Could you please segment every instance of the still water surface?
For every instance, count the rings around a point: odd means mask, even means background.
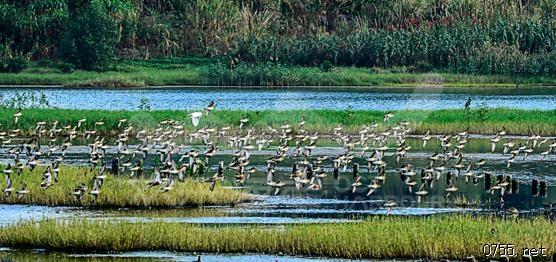
[[[511,89],[484,90],[458,89],[435,89],[431,90],[415,89],[388,89],[358,90],[343,91],[339,90],[297,89],[271,89],[273,90],[230,88],[188,88],[156,89],[86,89],[50,88],[41,90],[47,97],[51,105],[59,108],[82,109],[137,109],[143,97],[147,98],[152,109],[199,109],[204,107],[212,100],[217,101],[219,109],[234,109],[255,110],[274,109],[278,110],[297,109],[332,109],[341,110],[349,107],[360,110],[391,110],[414,109],[448,109],[463,108],[467,98],[471,97],[473,106],[504,107],[508,108],[549,110],[556,109],[556,88],[546,88],[542,90],[532,89],[517,90]],[[16,92],[34,90],[0,88],[0,93],[5,98],[14,96]]]

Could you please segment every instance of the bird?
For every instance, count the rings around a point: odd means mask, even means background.
[[[13,114],[14,120],[14,125],[17,125],[22,115],[21,109],[17,109],[19,110],[17,112]]]
[[[207,106],[206,108],[205,106],[205,115],[207,115],[214,110],[215,110],[217,103],[214,101],[210,101],[210,102]]]
[[[4,189],[3,188],[3,193],[5,197],[9,197],[11,194],[15,189],[13,187],[11,178],[9,174],[6,174],[5,177],[6,185]]]
[[[384,115],[384,117],[383,121],[386,122],[390,120],[390,119],[394,117],[394,113],[390,111],[389,113],[388,111],[388,113]]]
[[[199,125],[201,116],[204,114],[200,112],[193,112],[188,115],[190,116],[193,126],[196,127]]]
[[[16,190],[17,198],[20,199],[21,199],[29,193],[29,189],[28,191],[27,186],[25,180],[22,180],[21,186],[19,190],[17,192]]]

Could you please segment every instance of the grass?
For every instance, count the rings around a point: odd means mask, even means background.
[[[478,134],[494,134],[504,127],[509,134],[521,135],[540,134],[546,136],[556,136],[556,110],[542,111],[538,110],[496,109],[476,109],[467,114],[462,110],[410,110],[396,111],[393,119],[389,123],[383,124],[384,111],[330,110],[294,110],[280,111],[274,110],[252,111],[230,110],[217,110],[209,115],[201,118],[201,127],[207,125],[221,127],[231,125],[238,126],[240,118],[247,114],[250,120],[247,126],[266,131],[269,125],[278,129],[286,121],[293,125],[304,115],[307,130],[324,134],[330,134],[333,128],[340,124],[344,126],[346,131],[355,132],[363,125],[368,125],[372,123],[379,123],[384,126],[395,124],[401,121],[410,121],[414,134],[424,134],[429,130],[435,134],[455,133],[467,130],[471,133]],[[6,130],[16,127],[28,134],[35,132],[36,123],[40,121],[52,122],[56,120],[60,121],[60,127],[69,124],[74,125],[83,117],[87,119],[80,131],[93,129],[95,121],[104,119],[105,124],[97,128],[98,133],[115,135],[122,130],[117,127],[119,119],[127,118],[137,131],[145,128],[150,129],[156,127],[159,122],[168,119],[173,119],[184,122],[185,129],[189,131],[194,130],[186,111],[168,110],[146,111],[73,110],[57,109],[25,109],[18,125],[14,125],[12,114],[17,110],[5,109],[0,109],[0,129]]]
[[[154,59],[146,61],[136,60],[120,60],[107,72],[77,71],[70,73],[64,73],[54,67],[39,66],[34,64],[21,73],[0,73],[0,85],[60,85],[72,87],[84,86],[109,87],[135,87],[158,86],[197,85],[238,85],[289,86],[293,85],[312,86],[406,86],[414,87],[427,86],[458,87],[515,87],[517,83],[524,86],[556,85],[556,78],[550,77],[521,77],[494,75],[468,75],[439,72],[417,73],[407,72],[404,68],[387,70],[372,68],[344,67],[337,67],[328,72],[323,72],[317,67],[306,67],[266,66],[262,65],[244,66],[236,70],[230,70],[225,67],[215,66],[215,60],[186,58],[174,58],[170,59]]]
[[[23,178],[30,192],[20,200],[14,193],[8,197],[1,195],[0,204],[29,204],[55,206],[80,206],[104,208],[166,208],[189,207],[216,205],[232,205],[249,200],[248,195],[241,192],[217,186],[211,193],[208,183],[197,182],[192,179],[186,179],[184,183],[176,181],[173,189],[166,193],[162,193],[160,187],[146,188],[147,180],[141,179],[132,179],[109,175],[101,189],[101,193],[95,202],[91,194],[86,193],[82,202],[76,201],[70,194],[79,184],[84,183],[88,185],[88,190],[92,189],[92,180],[96,172],[88,172],[88,168],[65,166],[61,168],[58,183],[54,183],[49,189],[40,189],[44,167],[37,167],[32,173],[27,170],[21,175],[12,174],[13,186],[18,191]],[[5,184],[3,175],[0,183]]]
[[[556,236],[548,229],[555,227],[554,222],[540,218],[525,220],[505,220],[495,218],[449,215],[426,217],[375,217],[359,223],[319,224],[288,225],[278,228],[271,228],[259,226],[205,226],[189,224],[154,222],[142,223],[84,220],[61,221],[49,220],[38,222],[23,222],[3,228],[0,232],[0,246],[19,248],[45,248],[51,250],[100,251],[165,250],[228,253],[242,253],[247,252],[349,258],[353,259],[364,258],[408,258],[453,259],[464,260],[467,256],[484,257],[483,248],[484,244],[501,243],[513,244],[518,257],[524,247],[546,248],[547,261],[556,250]]]

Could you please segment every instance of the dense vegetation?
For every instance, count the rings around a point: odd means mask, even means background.
[[[261,226],[207,226],[179,223],[170,223],[151,221],[147,223],[131,222],[76,220],[61,222],[50,220],[39,222],[23,222],[3,228],[0,232],[0,245],[5,247],[26,248],[43,248],[55,250],[94,251],[166,250],[229,253],[261,253],[337,257],[356,259],[367,258],[384,258],[407,259],[429,258],[434,260],[447,259],[463,260],[470,256],[484,258],[483,248],[484,244],[501,243],[510,243],[514,245],[516,257],[521,257],[523,248],[544,248],[544,256],[535,257],[535,259],[551,260],[556,246],[556,237],[547,229],[555,227],[554,222],[541,218],[519,220],[481,217],[459,216],[446,216],[420,217],[375,217],[359,223],[319,224],[287,225],[274,230]]]
[[[148,187],[146,183],[150,181],[151,172],[140,175],[139,179],[129,179],[128,174],[115,176],[111,174],[108,175],[102,187],[102,191],[96,199],[86,192],[81,201],[75,199],[71,194],[82,183],[88,186],[89,191],[93,187],[92,183],[93,179],[99,173],[84,167],[77,167],[65,166],[60,168],[59,180],[47,189],[41,188],[42,173],[46,170],[42,166],[30,171],[26,170],[20,175],[12,176],[13,186],[19,188],[21,183],[25,181],[29,192],[25,197],[19,198],[14,194],[7,196],[3,194],[0,197],[0,204],[27,204],[57,206],[80,206],[106,208],[168,208],[191,207],[218,205],[233,205],[250,200],[247,194],[218,186],[213,191],[209,191],[209,184],[196,181],[192,178],[188,178],[183,182],[176,182],[173,189],[168,192],[162,193],[161,187]],[[3,184],[5,178],[0,178]]]
[[[408,110],[396,111],[392,120],[388,123],[383,122],[384,111],[347,110],[293,110],[281,111],[271,110],[253,111],[231,110],[219,110],[207,116],[202,117],[200,124],[222,127],[234,124],[233,131],[236,132],[239,121],[245,115],[249,116],[250,122],[246,125],[260,130],[265,130],[270,126],[278,128],[285,122],[292,124],[296,123],[304,116],[307,130],[324,134],[331,134],[333,129],[339,124],[343,124],[344,130],[356,133],[364,125],[368,125],[372,123],[382,123],[380,129],[384,129],[401,121],[410,121],[413,134],[424,134],[429,130],[434,134],[458,133],[467,130],[471,133],[478,134],[495,134],[504,127],[509,134],[522,135],[541,134],[545,136],[556,136],[556,110],[546,110],[491,109],[484,107],[477,107],[468,111],[460,110]],[[167,110],[145,111],[141,110],[123,111],[93,110],[39,109],[25,109],[19,123],[15,126],[12,116],[18,109],[0,109],[0,130],[9,130],[16,127],[26,134],[31,134],[35,132],[36,123],[42,121],[52,122],[56,120],[62,125],[75,125],[80,118],[88,119],[79,131],[94,129],[94,122],[104,119],[105,125],[95,128],[100,134],[116,135],[122,130],[117,126],[120,119],[127,118],[137,131],[144,129],[154,129],[161,120],[172,119],[184,121],[186,130],[191,131],[195,130],[190,121],[187,111]]]
[[[69,72],[73,66],[88,69],[106,69],[106,63],[113,51],[117,57],[142,59],[157,56],[198,56],[215,57],[224,72],[244,63],[319,66],[324,72],[335,66],[405,67],[414,72],[437,70],[472,74],[535,75],[553,76],[556,72],[556,2],[552,0],[526,1],[431,0],[387,1],[361,0],[287,0],[283,1],[265,0],[88,0],[70,1],[48,0],[8,0],[0,2],[0,57],[4,58],[0,63],[2,71],[21,71],[22,66],[7,66],[8,62],[15,65],[13,58],[21,56],[28,60],[40,60],[48,58],[60,58],[67,63],[56,65]],[[97,53],[85,51],[97,47]],[[80,58],[74,54],[88,54]],[[68,49],[68,43],[74,47]]]

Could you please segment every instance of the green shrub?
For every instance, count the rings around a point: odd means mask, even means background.
[[[104,1],[98,0],[93,0],[82,6],[70,0],[70,13],[67,28],[60,49],[62,57],[65,62],[73,64],[76,68],[88,70],[105,70],[109,65],[111,61],[114,57],[116,46],[118,42],[118,28],[116,20],[110,16]]]
[[[61,72],[66,73],[72,73],[74,71],[75,67],[74,65],[70,63],[69,63],[64,62],[60,63],[56,66]]]
[[[518,47],[514,45],[497,45],[488,43],[481,47],[472,49],[468,57],[460,61],[451,68],[455,71],[470,74],[490,74],[513,75],[552,75],[556,74],[556,51],[547,52],[543,51],[531,54],[526,52],[520,51]]]
[[[16,56],[16,57],[4,59],[0,59],[0,72],[18,73],[22,71],[27,68],[28,64],[27,60],[24,57],[20,56]]]
[[[334,67],[333,63],[329,60],[325,60],[319,67],[322,72],[328,72],[332,71],[332,70]]]

